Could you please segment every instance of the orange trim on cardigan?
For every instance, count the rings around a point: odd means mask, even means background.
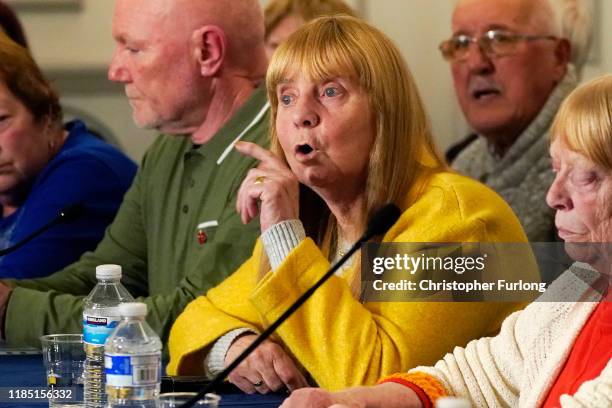
[[[410,373],[397,373],[383,378],[378,381],[378,384],[393,382],[406,386],[414,390],[425,407],[428,406],[427,402],[429,402],[429,408],[436,403],[437,399],[448,395],[448,394],[440,382],[434,377],[428,374],[421,372],[412,372]],[[422,395],[413,387],[405,383],[408,383],[418,387],[427,398],[428,401],[424,401]]]

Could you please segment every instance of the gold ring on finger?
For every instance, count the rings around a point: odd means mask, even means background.
[[[255,178],[254,183],[255,184],[263,184],[263,183],[265,179],[265,177],[263,176],[259,176]]]

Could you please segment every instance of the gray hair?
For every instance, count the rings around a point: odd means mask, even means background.
[[[571,47],[571,58],[570,62],[575,68],[576,72],[579,76],[586,62],[591,46],[593,26],[594,0],[539,0],[537,3],[533,0],[529,0],[532,14],[532,18],[537,19],[538,26],[544,28],[545,34],[567,39],[570,43]],[[461,0],[456,0],[456,5],[460,4]]]
[[[571,45],[571,58],[570,62],[574,65],[579,76],[586,62],[591,46],[593,26],[593,14],[594,2],[591,0],[546,0],[548,3],[553,14],[553,18],[548,21],[552,21],[551,34],[567,39]]]

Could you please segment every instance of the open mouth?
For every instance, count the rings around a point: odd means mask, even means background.
[[[301,144],[296,147],[296,153],[303,155],[307,155],[313,152],[315,150],[314,149],[311,145],[307,144]]]
[[[472,93],[473,98],[479,100],[486,97],[499,95],[500,94],[499,90],[493,89],[485,89],[481,90],[477,90]]]
[[[503,89],[501,85],[497,83],[493,78],[489,78],[476,75],[470,78],[468,85],[468,91],[470,96],[475,100],[486,100],[486,99],[501,95]]]

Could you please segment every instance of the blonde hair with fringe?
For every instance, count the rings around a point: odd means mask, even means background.
[[[385,203],[392,202],[405,210],[411,203],[406,201],[418,178],[433,169],[447,167],[435,149],[428,119],[414,81],[399,51],[392,41],[380,31],[361,20],[348,16],[325,16],[312,21],[297,31],[277,49],[270,63],[267,76],[267,87],[271,108],[271,150],[280,157],[285,158],[275,128],[278,107],[277,86],[298,73],[304,73],[313,80],[322,81],[336,77],[346,78],[357,83],[369,97],[369,105],[375,119],[376,133],[368,166],[368,174],[365,189],[365,207],[361,221],[363,229],[366,220]],[[330,213],[328,222],[321,226],[326,231],[319,231],[317,240],[328,252],[335,250],[337,238],[336,223]],[[301,194],[300,207],[309,206],[309,202]]]
[[[552,125],[551,132],[551,141],[559,140],[570,149],[586,157],[593,162],[607,170],[612,171],[612,73],[590,81],[576,88],[563,102]]]

